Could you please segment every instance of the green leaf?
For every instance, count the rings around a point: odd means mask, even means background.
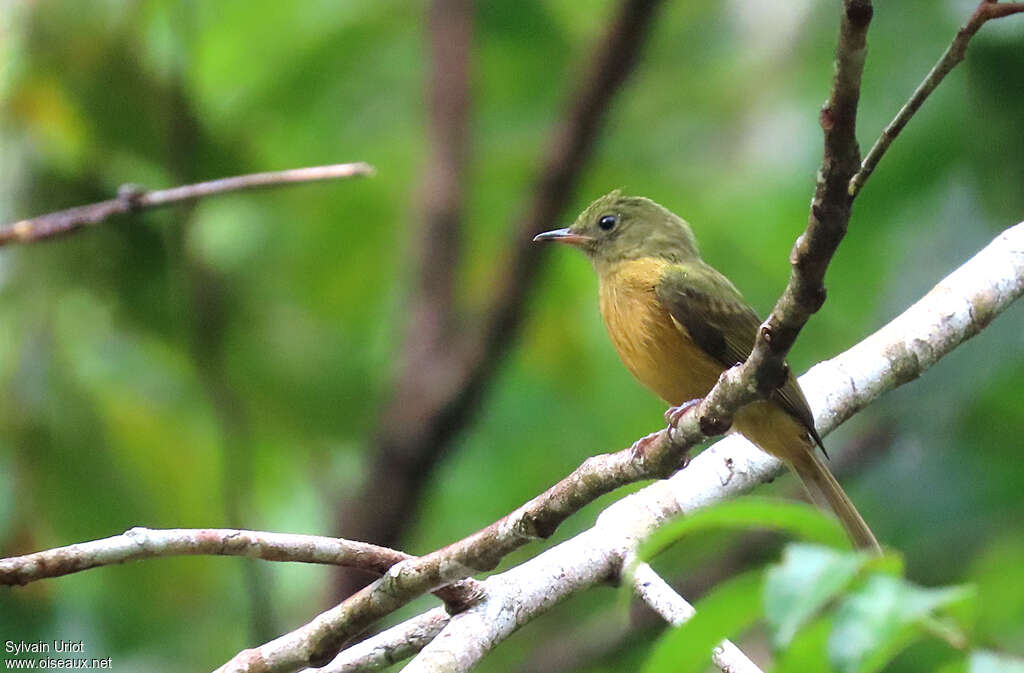
[[[684,537],[702,531],[726,528],[731,529],[763,528],[781,531],[801,539],[841,549],[850,549],[849,542],[839,522],[811,505],[801,502],[751,496],[724,502],[680,517],[655,531],[640,547],[637,554],[640,561],[648,561]]]
[[[936,669],[934,673],[969,673],[968,668],[968,662],[967,657],[961,655],[961,656],[955,658]]]
[[[971,653],[969,660],[968,673],[1024,673],[1024,658],[983,650],[979,650]]]
[[[766,618],[773,633],[773,642],[778,649],[787,646],[800,628],[812,618],[823,606],[846,588],[864,567],[869,558],[866,554],[855,552],[843,552],[816,545],[792,544],[786,547],[781,563],[771,567],[766,573],[764,597]]]
[[[778,655],[773,673],[806,673],[812,670],[816,673],[834,673],[834,669],[827,665],[828,655],[827,646],[829,634],[832,628],[832,620],[829,615],[812,622],[797,633],[787,648]]]
[[[764,573],[759,569],[741,574],[719,585],[696,605],[697,614],[684,624],[665,633],[656,644],[644,669],[644,673],[700,673],[708,666],[713,648],[724,639],[728,638],[748,628],[760,615],[760,597]]]
[[[940,612],[959,609],[974,596],[970,588],[961,586],[931,589],[918,587],[900,578],[875,573],[857,591],[846,598],[836,611],[835,626],[829,640],[829,656],[834,667],[841,673],[866,673],[879,670],[907,645],[926,635],[936,635],[952,642],[963,637],[956,625],[940,619]]]

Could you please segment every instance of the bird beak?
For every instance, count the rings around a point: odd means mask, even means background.
[[[590,237],[580,235],[571,232],[569,228],[563,228],[542,233],[534,237],[533,242],[552,241],[556,241],[573,245],[578,245],[590,241]]]

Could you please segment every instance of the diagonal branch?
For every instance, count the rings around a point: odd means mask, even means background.
[[[463,339],[452,338],[461,330],[450,327],[428,357],[412,359],[381,418],[371,448],[373,459],[363,490],[343,508],[341,529],[346,536],[389,545],[397,544],[401,530],[409,520],[425,479],[451,441],[468,423],[488,382],[492,379],[506,351],[518,334],[527,295],[533,286],[543,251],[531,243],[533,236],[548,227],[566,207],[582,169],[594,146],[603,120],[615,96],[634,67],[662,0],[624,0],[604,35],[596,43],[589,71],[571,100],[564,121],[557,128],[548,147],[533,196],[515,230],[511,249],[502,257],[510,261],[494,275],[499,281],[482,322],[477,326],[462,327]],[[385,482],[391,484],[385,495],[378,485]]]
[[[855,198],[873,172],[893,141],[899,134],[932,92],[942,81],[965,57],[969,42],[982,26],[989,20],[1024,12],[1024,2],[1000,3],[996,0],[981,0],[966,24],[960,28],[952,42],[938,61],[891,122],[887,125],[866,156],[860,168],[850,181],[848,189],[851,198]]]
[[[386,668],[398,662],[413,656],[438,635],[451,618],[443,608],[437,607],[381,632],[343,651],[333,660],[323,667],[315,669],[305,669],[302,673],[368,673]]]
[[[691,413],[711,434],[724,432],[730,426],[733,414],[743,405],[766,396],[785,380],[786,370],[785,358],[805,324],[825,301],[824,275],[831,260],[846,232],[851,212],[852,199],[847,192],[849,181],[860,166],[860,156],[856,136],[856,119],[861,79],[867,50],[866,35],[873,13],[871,0],[844,0],[835,60],[835,73],[829,98],[820,113],[820,124],[824,133],[824,155],[818,174],[807,227],[797,239],[790,254],[792,268],[790,280],[768,318],[762,325],[752,352],[744,363],[725,372],[715,387]],[[675,441],[674,432],[670,430],[669,436]]]
[[[73,232],[86,226],[100,223],[115,215],[157,208],[230,192],[258,188],[266,188],[317,181],[374,175],[374,168],[364,163],[347,163],[242,175],[160,190],[146,190],[134,185],[122,186],[116,198],[19,221],[0,229],[0,247],[12,243],[34,242]]]
[[[591,67],[569,109],[566,119],[556,131],[549,148],[534,196],[515,234],[513,248],[506,257],[509,261],[496,275],[501,281],[480,331],[479,344],[467,381],[475,387],[480,379],[489,375],[500,355],[517,333],[544,250],[532,242],[536,235],[550,228],[568,204],[584,165],[592,153],[604,118],[614,98],[634,68],[661,2],[657,0],[626,0],[603,37],[597,41]]]
[[[570,629],[547,633],[543,641],[536,645],[528,658],[516,669],[524,673],[564,673],[588,669],[615,656],[625,648],[631,647],[639,638],[650,638],[663,629],[664,623],[652,609],[631,610],[629,622],[624,624],[620,616],[621,605],[608,607],[603,615]],[[724,548],[706,563],[673,579],[671,585],[677,593],[693,599],[698,599],[719,583],[739,573],[764,564],[777,555],[783,539],[777,532],[748,532],[740,540]],[[892,432],[883,421],[879,427],[869,430],[845,445],[830,459],[830,468],[838,479],[866,468],[893,448]],[[802,489],[792,482],[783,492],[783,497],[800,498]]]
[[[690,414],[681,421],[673,442],[644,440],[618,453],[593,456],[563,481],[487,528],[433,553],[394,565],[383,577],[304,626],[259,647],[243,651],[218,670],[222,673],[258,670],[262,672],[288,671],[328,663],[344,643],[380,618],[427,591],[494,566],[506,554],[539,536],[550,535],[561,521],[598,496],[631,481],[658,476],[681,441],[695,443],[704,437]],[[567,596],[616,575],[634,544],[667,518],[749,490],[781,473],[783,464],[734,435],[699,455],[688,468],[616,503],[602,514],[595,528],[514,569],[484,581],[485,598],[453,619],[448,628],[461,622],[491,629],[484,639],[492,647],[522,623]],[[889,325],[837,358],[820,364],[800,379],[802,387],[817,410],[816,425],[824,435],[885,392],[916,378],[959,344],[976,335],[1024,292],[1024,226],[1022,222],[1004,233]],[[492,591],[492,579],[515,577],[515,592]],[[446,638],[444,646],[433,640],[430,648],[459,647],[456,639]],[[494,616],[497,609],[511,610],[515,618],[503,621]],[[540,597],[531,609],[523,602],[527,594]],[[544,569],[540,576],[531,574],[538,565]],[[666,429],[651,436],[665,438]]]

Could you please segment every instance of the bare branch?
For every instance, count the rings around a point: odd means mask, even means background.
[[[307,665],[321,666],[333,658],[343,643],[386,614],[431,589],[494,566],[502,556],[537,536],[550,535],[559,522],[598,496],[625,482],[654,476],[678,442],[652,442],[648,438],[623,451],[590,458],[569,477],[499,521],[469,537],[430,554],[394,565],[383,577],[304,626],[259,647],[241,652],[218,671],[292,671]],[[734,434],[699,455],[688,468],[616,503],[600,516],[597,527],[512,570],[484,581],[484,598],[452,619],[446,632],[458,623],[493,629],[482,641],[491,647],[525,621],[568,595],[616,575],[634,544],[668,517],[747,491],[782,472],[782,464]],[[912,380],[965,340],[973,337],[1024,292],[1024,226],[1022,222],[1004,233],[889,325],[837,358],[815,366],[800,382],[816,412],[816,426],[825,434],[885,392]],[[684,418],[678,429],[684,441],[703,437],[693,418]],[[495,618],[495,601],[506,601],[515,615],[509,624]],[[515,579],[516,591],[505,596],[491,588],[498,578]],[[541,596],[531,612],[524,604],[525,595]],[[429,647],[433,653],[456,642],[448,638],[443,646],[435,639]],[[544,578],[529,573],[539,564],[547,564]]]
[[[636,565],[633,573],[634,581],[633,587],[636,594],[660,616],[674,626],[679,626],[688,621],[696,612],[692,605],[681,596],[646,563]],[[763,671],[729,640],[724,640],[712,651],[711,658],[715,665],[725,673],[763,673]]]
[[[209,555],[242,556],[266,560],[323,564],[355,568],[380,576],[400,562],[416,558],[401,551],[362,542],[320,536],[231,529],[153,529],[135,527],[120,535],[0,560],[0,585],[23,585],[33,581],[75,573],[92,568],[148,558],[187,555]],[[448,610],[454,613],[465,609],[479,598],[480,590],[476,581],[466,579],[437,588],[433,593],[445,602]]]
[[[411,308],[413,314],[407,332],[407,348],[423,340],[432,348],[455,328],[452,310],[454,281],[460,248],[460,231],[464,197],[468,136],[467,127],[470,105],[470,55],[472,39],[472,2],[468,0],[432,0],[429,15],[430,48],[432,55],[429,95],[430,124],[429,128],[430,156],[426,165],[423,192],[423,219],[419,237],[419,281]],[[407,369],[420,365],[414,348],[404,365]]]
[[[807,228],[795,243],[790,256],[792,271],[788,284],[760,331],[752,353],[742,366],[728,372],[708,397],[697,411],[700,417],[728,427],[732,415],[740,406],[772,391],[784,380],[785,358],[806,322],[823,304],[826,294],[823,282],[826,269],[847,230],[852,200],[847,193],[848,182],[861,164],[856,137],[856,118],[861,78],[866,55],[866,34],[874,11],[870,0],[844,0],[835,60],[835,74],[830,95],[820,114],[820,123],[824,133],[824,156],[818,175]],[[747,390],[739,399],[740,405],[723,404],[722,393],[730,402],[738,390]],[[758,391],[751,390],[746,381],[756,381]]]
[[[316,669],[305,669],[302,673],[368,673],[385,668],[414,655],[436,637],[450,620],[450,616],[444,609],[439,607],[412,618],[371,637],[343,651],[333,660],[324,667]]]
[[[267,560],[339,565],[361,569],[381,575],[395,564],[411,557],[406,553],[383,547],[339,538],[230,529],[150,529],[137,526],[120,535],[0,560],[0,585],[23,585],[37,580],[65,575],[97,567],[148,558],[187,555],[213,555],[242,556]]]
[[[850,181],[848,191],[851,198],[855,198],[873,172],[893,141],[899,134],[932,92],[953,69],[964,59],[969,42],[982,26],[989,20],[1024,12],[1024,3],[1000,3],[995,0],[982,0],[966,24],[959,29],[952,42],[938,61],[894,118],[885,128],[864,159],[860,168]]]
[[[146,190],[134,185],[123,185],[116,198],[19,221],[0,229],[0,246],[15,243],[35,242],[75,231],[85,226],[97,224],[115,215],[161,207],[240,190],[275,187],[316,181],[348,178],[373,175],[376,169],[365,163],[348,163],[242,175],[160,190]]]

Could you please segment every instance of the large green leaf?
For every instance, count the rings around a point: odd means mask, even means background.
[[[919,638],[933,634],[954,641],[964,638],[955,624],[942,618],[944,612],[954,610],[971,600],[973,592],[969,587],[922,588],[900,578],[882,574],[873,574],[861,587],[842,602],[836,612],[834,628],[830,636],[828,646],[831,663],[841,673],[867,673],[878,671],[900,651]]]
[[[640,561],[648,561],[684,537],[702,531],[720,529],[742,529],[761,528],[781,531],[801,539],[843,549],[849,549],[849,542],[839,522],[811,505],[802,502],[752,496],[747,496],[698,510],[676,519],[654,532],[640,547],[637,554]]]
[[[801,629],[795,636],[786,649],[778,653],[772,673],[805,673],[810,670],[819,673],[834,673],[834,669],[828,665],[827,645],[832,626],[832,619],[830,615],[818,619]]]
[[[781,563],[771,567],[766,573],[764,597],[766,618],[771,629],[774,643],[779,648],[787,646],[800,628],[812,618],[825,604],[847,588],[865,565],[869,557],[862,553],[841,551],[816,545],[793,544],[786,547]]]

